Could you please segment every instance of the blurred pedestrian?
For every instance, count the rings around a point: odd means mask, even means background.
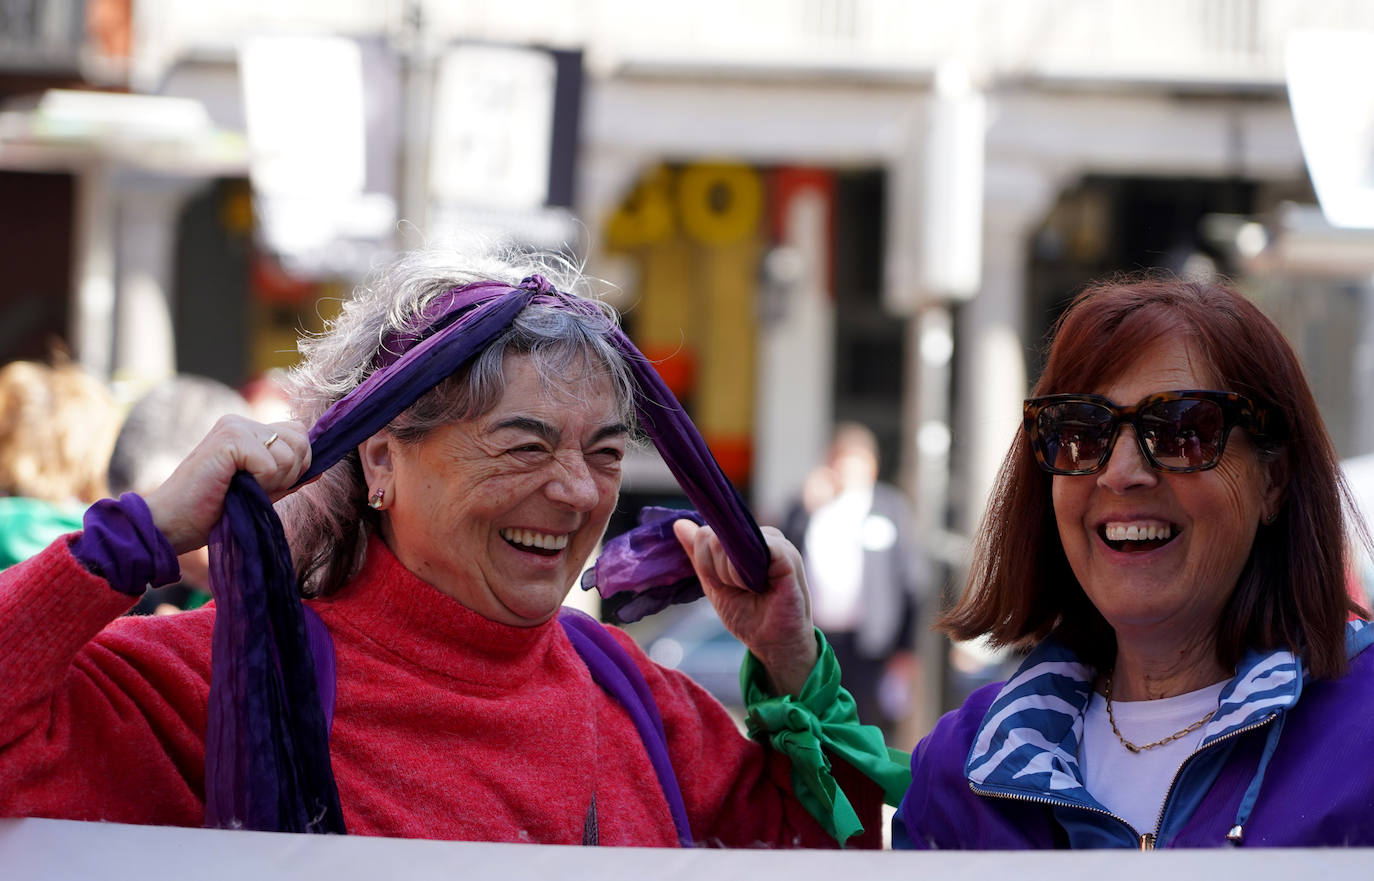
[[[85,506],[107,494],[105,468],[121,416],[106,385],[60,355],[52,365],[34,361],[14,361],[0,368],[0,568],[7,567],[40,551],[57,536],[80,528]]]
[[[247,401],[252,411],[252,418],[264,424],[292,419],[292,408],[287,388],[287,376],[284,370],[273,368],[256,374],[239,388],[239,392]]]
[[[916,646],[922,602],[927,592],[924,557],[913,529],[909,503],[899,488],[878,480],[880,462],[877,440],[870,428],[855,422],[843,422],[835,428],[826,461],[810,473],[788,517],[783,532],[802,549],[812,594],[813,618],[833,647],[843,672],[844,684],[854,696],[861,720],[882,727],[889,738],[910,710],[911,692],[918,673]]]
[[[116,496],[126,492],[146,494],[160,486],[223,415],[253,416],[249,402],[233,388],[215,380],[186,373],[167,380],[146,391],[131,407],[116,438],[107,473],[110,493]],[[181,582],[148,590],[130,612],[134,614],[165,614],[199,606],[209,599],[209,555],[203,546],[180,556]]]

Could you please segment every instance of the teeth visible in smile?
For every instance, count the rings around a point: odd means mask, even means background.
[[[1170,525],[1146,525],[1114,523],[1105,525],[1105,538],[1110,541],[1143,541],[1164,540],[1170,538],[1173,532]]]
[[[569,539],[568,534],[555,535],[536,532],[526,529],[505,528],[500,531],[501,537],[509,542],[518,545],[546,550],[561,550],[567,546]]]

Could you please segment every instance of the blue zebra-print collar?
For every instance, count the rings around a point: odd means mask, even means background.
[[[1002,688],[985,715],[971,747],[965,767],[968,780],[980,790],[1026,794],[1097,805],[1086,791],[1078,761],[1084,715],[1097,671],[1050,638],[1040,644]],[[1248,653],[1239,663],[1237,676],[1222,690],[1218,710],[1205,728],[1201,749],[1234,732],[1292,708],[1301,693],[1304,673],[1298,658],[1286,650]],[[1347,652],[1352,657],[1374,642],[1374,627],[1363,620],[1347,624]]]

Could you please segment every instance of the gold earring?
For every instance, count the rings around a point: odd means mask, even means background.
[[[378,488],[372,493],[367,502],[368,506],[375,510],[381,510],[384,505],[384,488]]]

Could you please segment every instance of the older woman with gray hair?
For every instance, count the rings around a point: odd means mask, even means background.
[[[858,725],[825,640],[813,627],[799,554],[775,530],[759,530],[678,406],[597,300],[573,292],[586,283],[563,264],[501,255],[450,267],[432,255],[412,255],[361,288],[322,335],[304,342],[293,388],[300,422],[262,424],[226,416],[159,489],[94,505],[82,529],[0,577],[0,674],[0,815],[516,842],[635,845],[828,846],[879,842],[879,802],[899,797],[906,780],[874,729]],[[607,527],[636,425],[657,445],[699,512],[648,522],[588,572],[601,592],[626,591],[638,612],[705,592],[728,628],[750,648],[743,677],[753,738],[741,736],[727,711],[688,678],[652,663],[623,632],[560,608]],[[176,579],[176,555],[209,541],[215,585],[214,607],[167,618],[118,618],[145,588]]]

